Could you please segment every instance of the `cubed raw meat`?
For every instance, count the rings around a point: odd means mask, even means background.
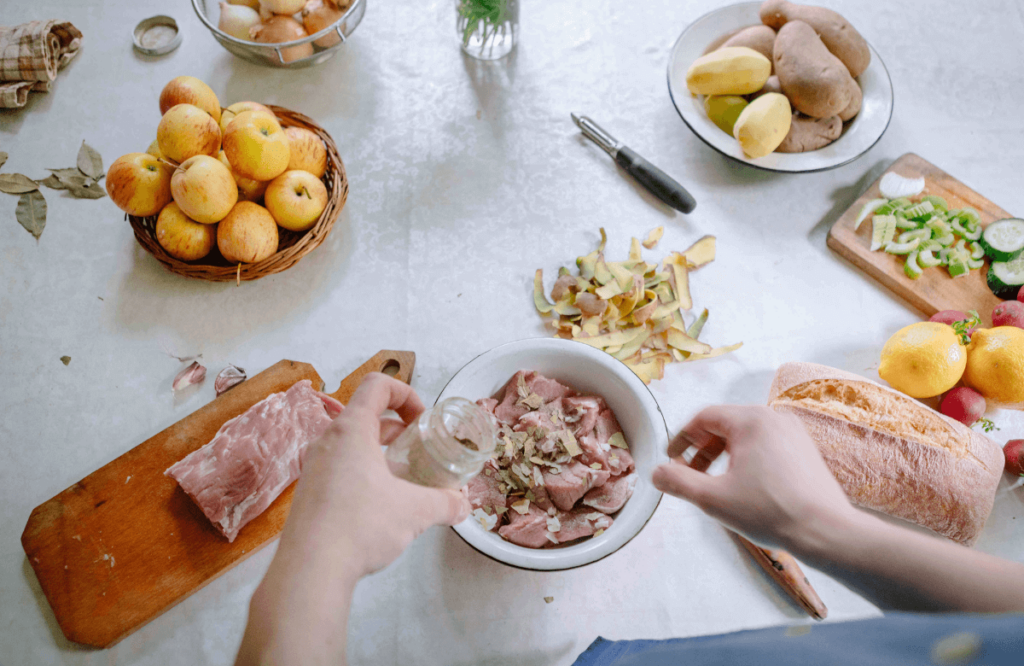
[[[552,542],[547,537],[547,513],[539,509],[531,503],[529,510],[526,514],[520,514],[513,509],[508,512],[510,523],[498,529],[499,535],[514,544],[530,548],[540,548]]]
[[[596,512],[589,508],[581,507],[568,512],[561,512],[556,516],[560,523],[560,529],[553,534],[558,543],[562,544],[582,538],[591,536],[599,529],[608,529],[613,523],[613,519],[605,514]]]
[[[559,474],[543,473],[544,482],[549,496],[556,507],[564,511],[570,511],[576,502],[586,494],[589,490],[606,482],[611,474],[606,470],[599,470],[591,468],[573,459],[571,464],[563,465],[562,470]]]
[[[633,473],[623,476],[613,477],[603,484],[588,491],[582,500],[582,504],[607,514],[612,514],[620,510],[631,496],[638,478],[637,474]]]

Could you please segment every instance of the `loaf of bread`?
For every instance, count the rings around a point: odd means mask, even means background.
[[[976,541],[990,513],[1004,464],[1001,448],[990,439],[896,391],[848,372],[810,363],[788,363],[779,367],[770,390],[768,405],[777,411],[792,413],[799,417],[852,502],[923,526],[968,546]]]

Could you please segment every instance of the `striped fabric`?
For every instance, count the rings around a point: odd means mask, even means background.
[[[79,50],[82,38],[81,32],[70,23],[51,21],[34,21],[14,27],[0,26],[0,108],[14,108],[26,106],[29,91],[49,91],[58,71],[66,66]]]

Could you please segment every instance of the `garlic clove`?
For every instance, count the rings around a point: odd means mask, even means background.
[[[206,372],[206,368],[198,363],[198,361],[193,361],[190,365],[177,374],[172,384],[172,391],[176,391],[191,385],[199,383],[204,380]]]
[[[245,370],[233,365],[229,365],[218,374],[215,380],[215,387],[216,395],[219,396],[233,387],[247,379]]]

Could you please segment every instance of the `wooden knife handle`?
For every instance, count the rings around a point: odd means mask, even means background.
[[[338,389],[330,395],[343,404],[347,403],[365,376],[373,372],[381,372],[388,374],[405,383],[410,383],[415,365],[415,353],[410,351],[404,351],[382,350],[347,376],[341,383]]]
[[[782,589],[814,618],[820,620],[827,618],[827,609],[805,576],[795,558],[785,551],[761,548],[739,534],[733,533],[735,537]],[[694,450],[694,454],[689,464],[691,468],[704,472],[725,448],[724,440],[717,439],[702,448],[684,432],[678,436],[686,440]]]

